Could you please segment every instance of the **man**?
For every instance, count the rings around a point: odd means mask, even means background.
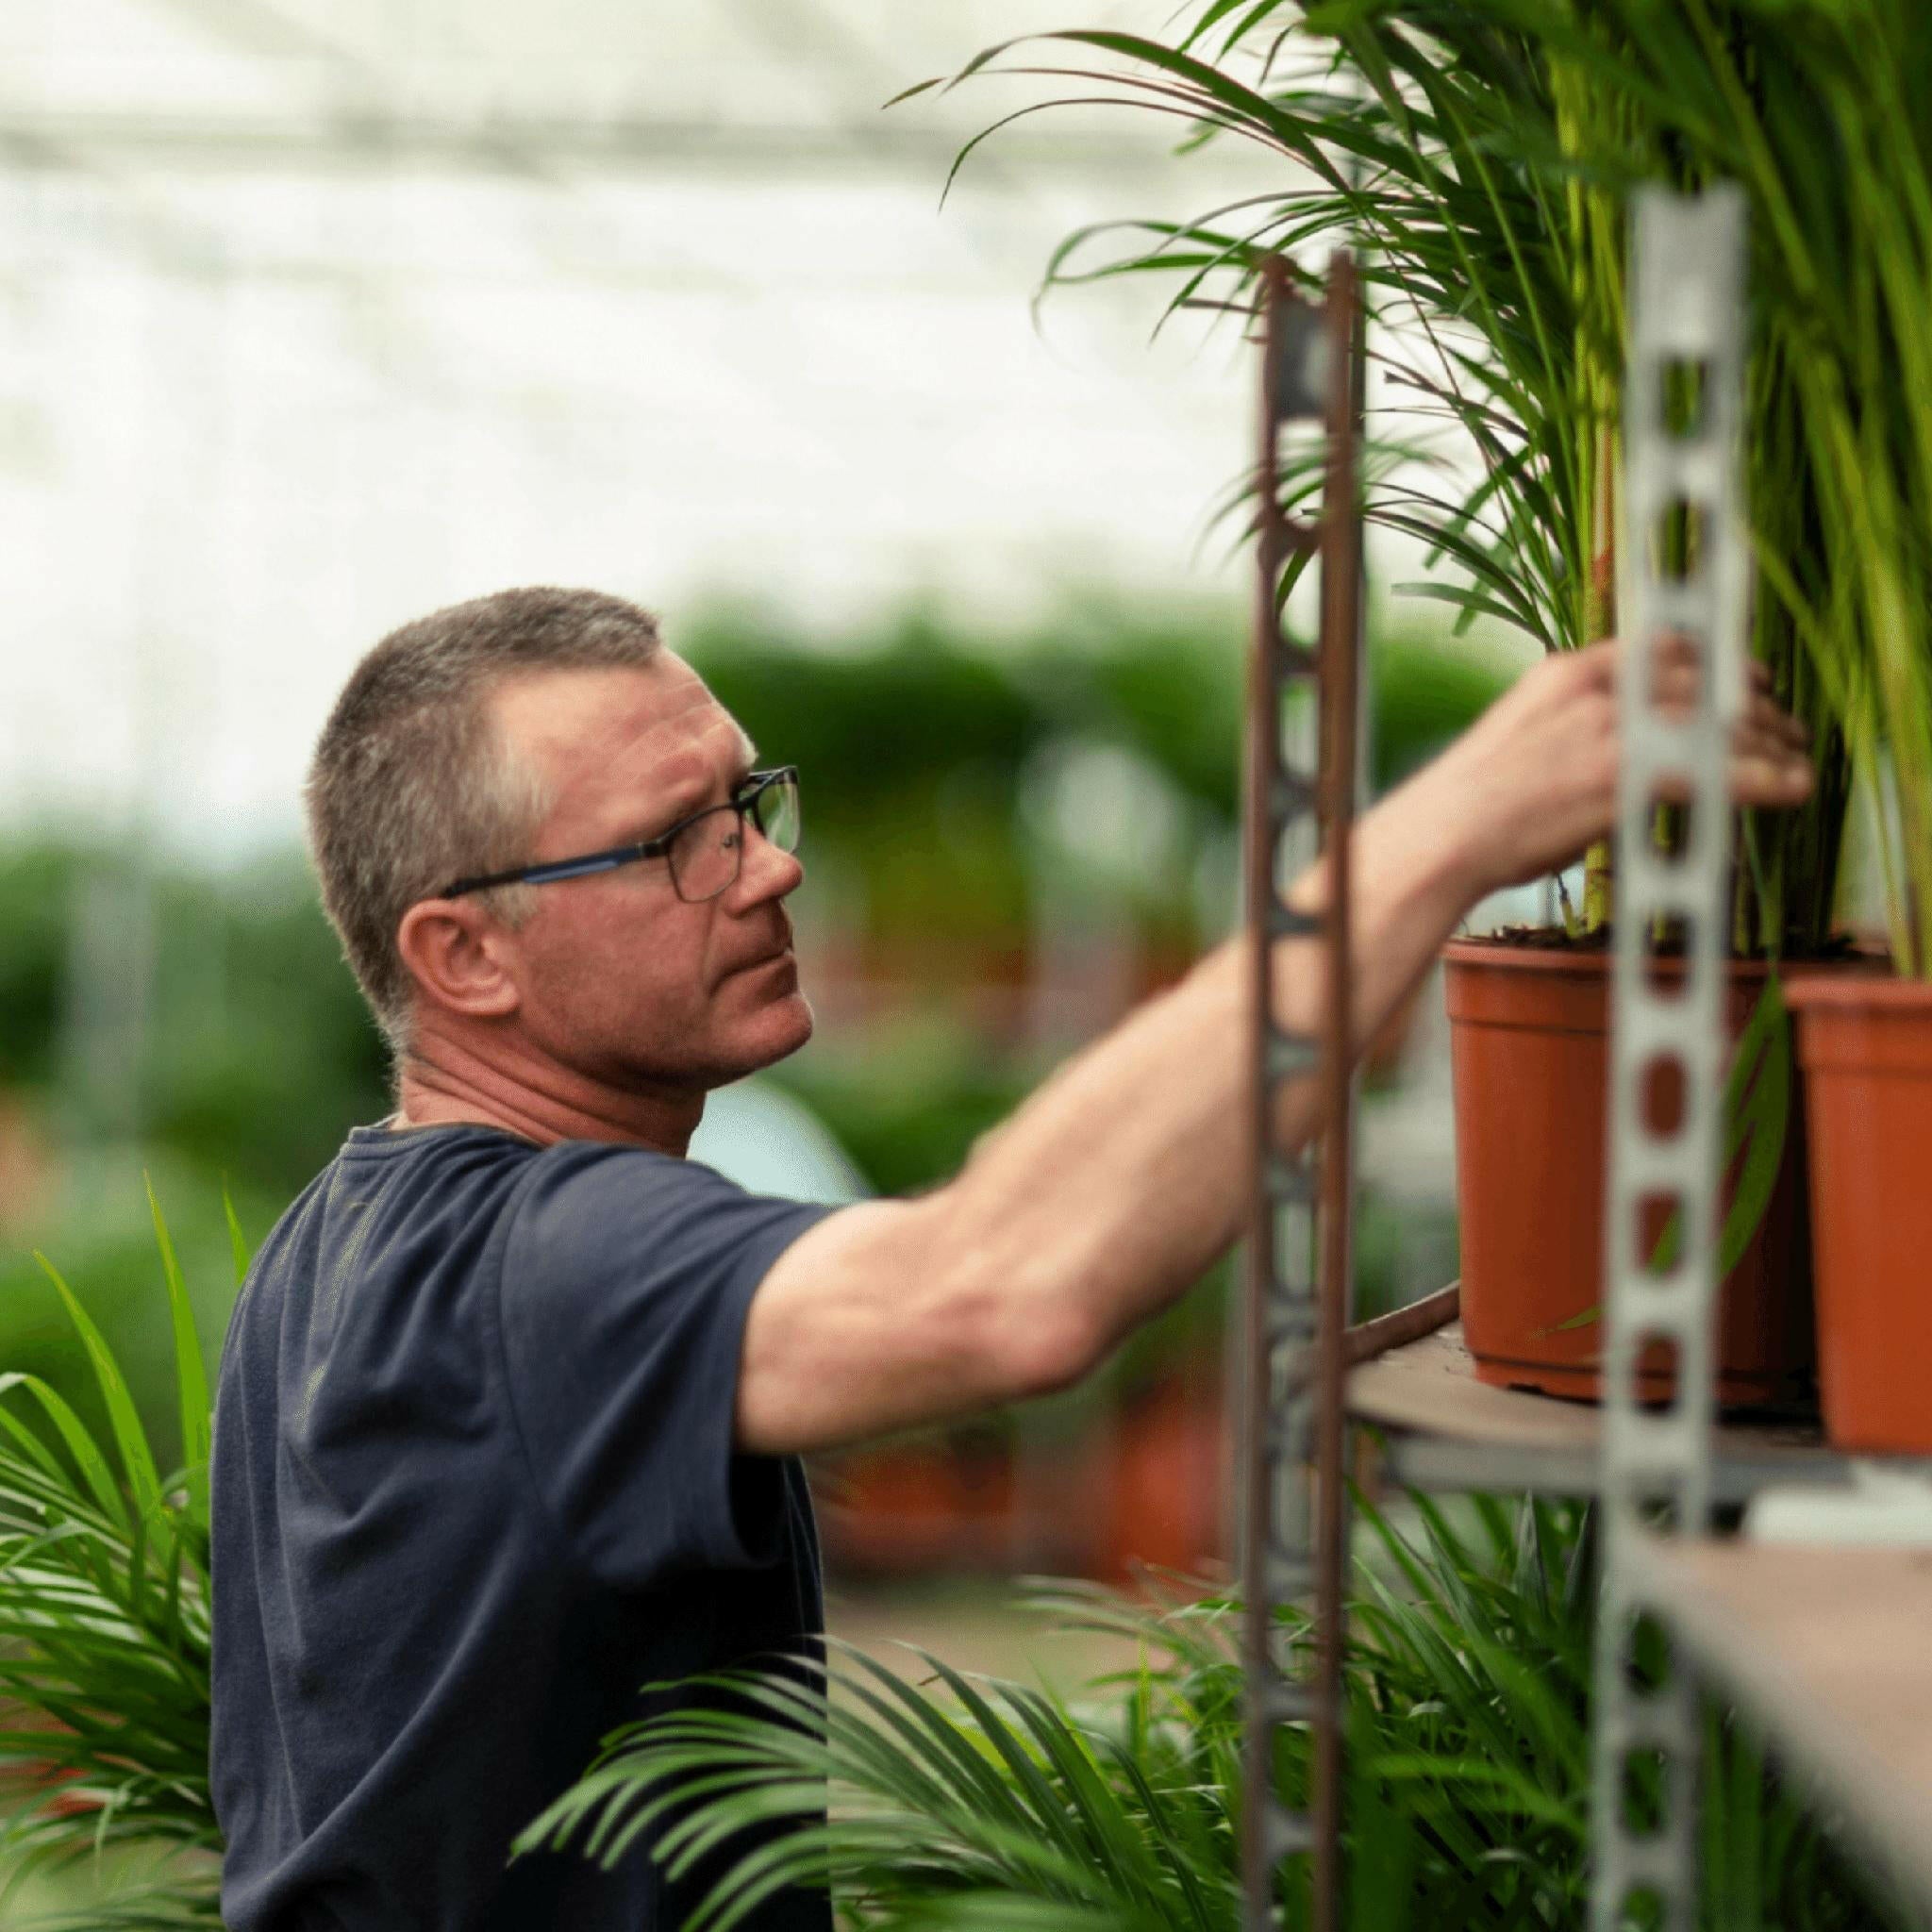
[[[812,1032],[785,903],[799,884],[795,775],[756,771],[758,751],[640,609],[591,591],[520,590],[452,608],[394,632],[358,667],[323,733],[307,790],[312,847],[326,907],[395,1057],[398,1110],[382,1127],[360,1128],[266,1241],[236,1307],[221,1374],[214,1463],[214,1795],[228,1845],[223,1905],[232,1931],[670,1932],[694,1903],[637,1851],[610,1873],[559,1855],[505,1863],[511,1836],[586,1767],[602,1735],[646,1707],[639,1689],[797,1645],[821,1625],[817,1553],[798,1454],[1064,1387],[1195,1280],[1236,1237],[1243,1202],[1243,958],[1233,943],[1065,1065],[936,1192],[830,1210],[752,1197],[684,1156],[709,1090],[797,1051]],[[1357,832],[1357,1037],[1372,1035],[1476,899],[1565,861],[1610,824],[1617,747],[1607,646],[1533,670],[1457,745],[1365,816]],[[1738,741],[1735,787],[1749,803],[1795,803],[1809,785],[1797,730],[1759,696]],[[1311,1024],[1320,1007],[1319,958],[1297,941],[1275,962],[1285,1007]],[[825,1901],[791,1896],[760,1923],[824,1928]],[[1290,1142],[1308,1132],[1313,1095],[1295,1091],[1277,1125]],[[1313,908],[1327,890],[1319,867],[1293,892]]]

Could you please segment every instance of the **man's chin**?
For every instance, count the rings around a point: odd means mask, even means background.
[[[776,1057],[783,1058],[802,1048],[811,1038],[815,1029],[815,1014],[808,1000],[802,991],[795,990],[778,1004],[790,1029],[790,1039]]]
[[[785,1059],[808,1043],[813,1033],[816,1020],[809,1003],[803,992],[794,989],[760,1009],[753,1025],[745,1028],[744,1063],[729,1078],[741,1077]]]

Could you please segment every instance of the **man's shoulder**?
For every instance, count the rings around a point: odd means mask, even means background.
[[[335,1158],[285,1210],[253,1256],[229,1321],[229,1349],[251,1329],[264,1335],[285,1328],[291,1311],[332,1331],[350,1291],[365,1310],[388,1290],[420,1298],[429,1276],[441,1277],[443,1286],[475,1271],[545,1150],[527,1141],[486,1127],[467,1125],[391,1131],[371,1126],[354,1129]]]
[[[415,1294],[425,1273],[494,1274],[513,1230],[519,1246],[567,1267],[573,1257],[635,1237],[641,1224],[662,1227],[748,1198],[737,1185],[702,1164],[623,1143],[570,1141],[543,1145],[499,1128],[466,1123],[406,1128],[357,1127],[332,1160],[291,1203],[256,1252],[235,1307],[234,1324],[284,1311],[289,1296],[331,1298],[354,1279],[366,1297],[389,1283]]]
[[[292,1249],[333,1234],[349,1235],[372,1212],[395,1215],[436,1207],[454,1187],[466,1193],[499,1191],[514,1187],[543,1149],[518,1137],[480,1125],[463,1124],[394,1130],[380,1125],[353,1128],[335,1157],[290,1204],[257,1251],[248,1279],[268,1271]]]
[[[779,1229],[793,1234],[831,1210],[824,1206],[755,1193],[702,1161],[628,1145],[576,1141],[548,1146],[530,1166],[509,1216],[505,1253],[519,1274],[543,1275],[583,1268],[594,1276],[612,1261],[626,1269],[726,1257],[746,1246],[762,1247]]]

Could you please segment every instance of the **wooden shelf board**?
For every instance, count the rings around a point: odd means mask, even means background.
[[[1706,1681],[1728,1693],[1757,1724],[1783,1760],[1816,1786],[1923,1902],[1932,1902],[1932,1549],[1643,1540],[1632,1551],[1636,1591],[1669,1624]]]
[[[1349,1414],[1388,1433],[1389,1474],[1397,1482],[1431,1489],[1535,1489],[1556,1493],[1584,1494],[1595,1489],[1601,1419],[1595,1406],[1479,1382],[1457,1320],[1446,1320],[1432,1331],[1373,1354],[1357,1346],[1346,1387]],[[1717,1432],[1716,1492],[1720,1502],[1738,1502],[1774,1482],[1842,1482],[1848,1477],[1845,1460],[1826,1446],[1816,1424],[1755,1421],[1721,1423]],[[1433,1296],[1441,1313],[1453,1313],[1453,1301]]]

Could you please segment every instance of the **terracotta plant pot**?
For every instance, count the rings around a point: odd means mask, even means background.
[[[813,1466],[826,1557],[840,1568],[858,1574],[900,1574],[1006,1568],[1010,1540],[1013,1474],[1010,1445],[974,1431],[954,1431],[946,1437],[892,1442],[828,1457]]]
[[[1486,1382],[1595,1400],[1600,1394],[1609,955],[1487,941],[1456,941],[1444,950],[1455,1094],[1463,1326],[1478,1376]],[[1719,1323],[1717,1399],[1732,1407],[1786,1403],[1807,1391],[1813,1350],[1801,1106],[1794,1093],[1782,1166],[1759,1227],[1723,1285]],[[1742,1030],[1762,990],[1766,968],[1738,961],[1730,969],[1728,1024],[1733,1039]],[[1661,1352],[1640,1365],[1640,1387],[1646,1397],[1669,1400],[1674,1373]],[[1677,1102],[1659,1092],[1653,1101],[1662,1125]]]
[[[1196,1575],[1214,1557],[1219,1544],[1224,1428],[1217,1376],[1185,1373],[1165,1379],[1129,1403],[1120,1414],[1107,1506],[1108,1534],[1102,1573],[1108,1581],[1131,1581],[1142,1565]]]
[[[1826,1429],[1836,1445],[1860,1451],[1932,1455],[1932,1400],[1925,1375],[1932,1359],[1932,985],[1865,975],[1794,975],[1787,998],[1797,1016],[1799,1055],[1806,1081],[1818,1297],[1820,1379]]]

